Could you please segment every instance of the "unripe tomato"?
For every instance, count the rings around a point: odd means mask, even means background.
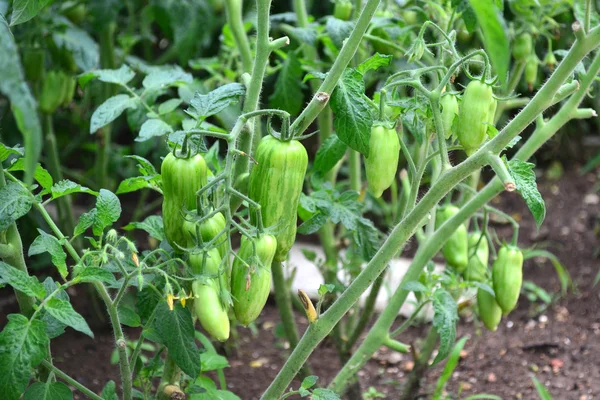
[[[162,213],[164,226],[165,236],[169,243],[176,252],[178,248],[177,245],[185,247],[188,242],[187,235],[183,229],[184,217],[184,207],[188,210],[196,209],[196,192],[207,183],[207,166],[203,157],[199,154],[187,158],[178,150],[178,157],[171,152],[163,159],[161,170],[163,186],[163,198]]]
[[[440,101],[440,105],[442,106],[442,111],[441,115],[442,119],[442,123],[444,130],[445,138],[448,139],[452,136],[452,127],[454,119],[458,115],[459,109],[458,101],[456,96],[452,94],[445,94]]]
[[[278,250],[275,256],[275,261],[285,261],[288,253],[295,241],[298,204],[308,164],[308,155],[303,145],[298,140],[282,141],[272,136],[266,136],[261,139],[254,156],[257,162],[250,174],[249,188],[248,195],[261,206],[262,222],[265,227],[275,227]],[[251,221],[256,225],[257,213],[251,211]]]
[[[498,253],[498,256],[493,265],[492,273],[494,290],[496,295],[496,300],[502,311],[505,316],[514,309],[518,301],[522,284],[523,272],[522,274],[523,258],[523,254],[519,249],[509,246],[503,246]]]
[[[365,158],[365,167],[369,190],[377,198],[381,197],[383,191],[390,187],[396,176],[396,172],[398,167],[399,153],[401,149],[398,134],[395,129],[378,125],[372,127],[369,143],[370,150],[368,158]]]
[[[525,66],[524,76],[530,92],[533,91],[534,85],[537,79],[538,69],[538,61],[537,56],[533,52],[527,59]]]
[[[476,281],[481,282],[485,281],[488,268],[489,251],[488,242],[485,236],[481,237],[481,232],[473,232],[469,234],[468,242],[469,246],[469,254],[468,265],[464,272],[464,278],[469,281]]]
[[[333,16],[338,19],[346,21],[350,20],[352,16],[353,7],[352,3],[348,0],[336,0],[335,3]]]
[[[456,269],[460,274],[467,267],[468,261],[468,235],[466,226],[464,224],[460,224],[458,228],[454,231],[446,241],[442,249],[442,253],[447,263]],[[458,207],[452,205],[448,205],[439,209],[436,214],[436,229],[438,229],[441,225],[460,211]]]
[[[526,60],[532,52],[533,48],[533,43],[532,36],[528,33],[524,33],[515,38],[512,48],[512,53],[515,60],[522,62]]]
[[[491,331],[496,331],[502,317],[502,310],[497,303],[495,297],[483,289],[479,288],[477,294],[477,301],[480,319],[486,327],[488,329]]]
[[[207,220],[200,224],[198,229],[203,243],[208,243],[224,230],[226,226],[226,220],[223,214],[219,212]],[[182,227],[187,239],[187,246],[191,247],[198,243],[196,223],[191,221],[185,220]],[[225,257],[228,253],[227,235],[221,235],[219,239],[219,245],[217,248],[221,257]],[[193,214],[196,210],[191,210]]]
[[[478,80],[473,80],[468,85],[463,95],[460,107],[457,129],[457,134],[459,141],[468,155],[474,153],[481,145],[484,142],[490,121],[490,112],[494,102],[493,93],[491,86]]]
[[[270,291],[271,281],[271,266],[277,247],[277,242],[275,236],[267,234],[263,234],[253,242],[245,237],[243,237],[240,249],[237,254],[239,258],[235,259],[233,264],[231,278],[231,288],[234,301],[234,311],[237,319],[243,326],[247,326],[258,317],[265,305]],[[244,265],[241,260],[243,260],[249,265]]]
[[[224,341],[229,338],[230,328],[230,324],[228,314],[220,299],[219,292],[220,288],[219,281],[216,277],[219,273],[219,269],[221,261],[218,250],[214,249],[209,251],[196,254],[190,254],[189,264],[194,272],[212,276],[203,281],[199,280],[194,281],[192,285],[192,292],[194,296],[194,310],[199,321],[202,326],[211,336],[220,341]]]

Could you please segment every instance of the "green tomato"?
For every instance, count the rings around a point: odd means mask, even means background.
[[[398,134],[395,129],[377,125],[372,127],[369,143],[369,157],[365,158],[365,166],[368,185],[370,191],[374,197],[379,198],[385,190],[389,188],[396,177],[396,173],[398,167],[399,153],[401,149]]]

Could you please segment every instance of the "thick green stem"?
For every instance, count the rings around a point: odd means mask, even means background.
[[[252,69],[252,57],[248,38],[244,28],[242,9],[243,2],[238,0],[226,0],[225,3],[227,19],[227,22],[231,30],[242,60],[242,66],[244,72],[250,73]]]
[[[520,133],[542,112],[548,107],[556,93],[582,59],[600,44],[600,28],[595,28],[585,40],[577,40],[553,75],[544,85],[528,105],[493,139],[462,163],[445,171],[415,207],[391,232],[388,238],[373,258],[347,289],[320,319],[310,326],[278,375],[263,395],[264,399],[276,398],[281,395],[311,353],[321,341],[383,270],[395,254],[413,234],[432,208],[455,186],[476,170],[485,165],[487,152],[499,153],[515,137]],[[410,280],[416,280],[422,269],[410,267],[400,286]],[[364,354],[365,360],[354,364],[351,360],[346,365],[362,365],[368,357]],[[442,241],[439,237],[436,246],[441,246]],[[446,235],[450,234],[453,230],[447,230]],[[342,382],[338,379],[337,384],[341,386]],[[448,225],[448,221],[443,226]]]

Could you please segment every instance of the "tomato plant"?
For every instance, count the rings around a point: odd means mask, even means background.
[[[504,2],[413,0],[405,2],[337,0],[320,4],[298,0],[290,7],[272,0],[172,1],[69,1],[62,4],[16,0],[0,3],[0,104],[3,114],[0,149],[0,284],[13,288],[20,311],[10,314],[0,336],[0,391],[6,399],[72,398],[71,387],[92,399],[117,399],[116,383],[107,382],[101,396],[54,365],[50,342],[70,328],[94,338],[90,325],[71,304],[71,287],[91,283],[96,302],[104,304],[114,336],[115,361],[120,365],[119,395],[124,399],[211,398],[237,399],[245,394],[229,392],[223,369],[231,368],[223,354],[235,347],[241,331],[255,329],[272,289],[290,354],[261,398],[273,400],[297,396],[315,399],[362,398],[357,373],[381,346],[413,356],[415,365],[403,390],[403,398],[413,398],[429,365],[447,362],[434,393],[439,399],[468,338],[456,339],[460,308],[472,309],[486,328],[494,332],[519,302],[525,259],[548,254],[519,248],[519,223],[514,216],[490,203],[503,191],[522,196],[539,229],[547,212],[530,158],[565,125],[598,115],[584,104],[600,73],[600,23],[592,2],[511,1]],[[319,242],[320,255],[305,253],[324,283],[292,293],[290,284],[299,267],[290,258],[306,235]],[[317,387],[307,359],[328,336],[342,365],[326,387]],[[378,315],[373,312],[389,266],[413,238],[415,253],[400,283],[390,287],[388,302]],[[431,303],[434,317],[421,344],[401,342],[403,330]],[[412,314],[400,328],[391,328],[411,291],[417,300]],[[32,267],[35,262],[53,265],[42,282]],[[294,304],[305,313],[308,328],[300,335]],[[563,293],[571,283],[568,273],[555,262]],[[126,326],[139,328],[137,340],[126,339]],[[493,222],[499,218],[509,224],[501,233]],[[381,393],[370,387],[363,398],[377,398]],[[297,375],[303,379],[299,388],[289,387]],[[542,62],[536,51],[546,48]]]

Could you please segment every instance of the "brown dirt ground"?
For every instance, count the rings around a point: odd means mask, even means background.
[[[537,399],[530,377],[533,373],[547,386],[554,399],[590,400],[600,395],[600,286],[592,287],[593,280],[600,269],[600,261],[593,255],[600,245],[595,233],[600,215],[600,203],[590,189],[598,179],[593,175],[580,176],[572,169],[556,182],[541,179],[540,189],[545,200],[548,214],[541,230],[537,233],[533,220],[519,195],[504,193],[493,204],[521,220],[520,244],[543,247],[556,254],[571,274],[576,285],[576,291],[561,299],[542,313],[535,313],[533,306],[523,296],[517,309],[504,319],[496,332],[479,329],[469,316],[462,319],[458,329],[458,337],[469,336],[463,355],[447,387],[447,391],[456,399],[460,390],[462,398],[478,393],[491,393],[506,399]],[[258,321],[259,336],[253,336],[249,329],[241,329],[239,347],[232,350],[228,358],[232,366],[226,370],[227,386],[244,400],[257,399],[283,364],[288,353],[283,342],[274,335],[275,327],[279,320],[276,308],[270,302]],[[109,363],[114,341],[111,333],[106,327],[95,324],[92,328],[96,335],[95,341],[71,329],[51,343],[56,365],[98,393],[109,378],[118,382],[118,367]],[[382,348],[359,374],[361,386],[365,391],[371,386],[386,394],[388,399],[398,399],[411,366],[411,355],[401,355]],[[321,384],[326,384],[340,367],[334,346],[326,340],[312,356],[310,363]],[[528,260],[525,265],[525,278],[551,292],[557,292],[560,286],[551,264],[543,260]],[[5,288],[0,291],[0,327],[5,324],[7,314],[16,310],[10,289]],[[422,398],[428,398],[443,367],[442,363],[430,371],[421,388]],[[407,343],[417,343],[425,334],[427,326],[415,326],[406,331],[400,339]],[[90,321],[92,307],[84,300],[76,303],[76,308]],[[73,297],[86,298],[85,290],[77,289]],[[298,315],[302,332],[306,326],[306,319]],[[129,331],[131,339],[137,337],[136,331]],[[510,231],[500,227],[501,233]],[[75,398],[84,398],[76,392]]]

